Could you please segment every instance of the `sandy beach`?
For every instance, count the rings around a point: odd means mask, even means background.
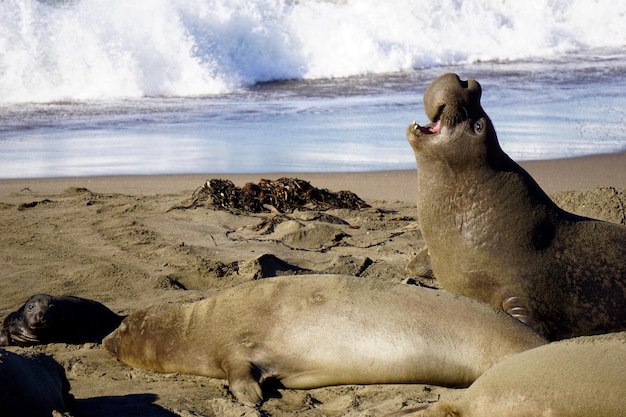
[[[242,283],[271,276],[310,273],[342,273],[366,279],[413,283],[420,282],[404,269],[424,245],[416,213],[416,170],[343,174],[303,174],[193,175],[32,179],[0,180],[0,249],[2,264],[0,319],[20,307],[30,295],[41,292],[57,295],[74,295],[100,301],[119,314],[127,314],[154,303],[197,300]],[[40,352],[53,356],[65,369],[77,402],[70,416],[158,416],[377,416],[411,406],[457,397],[461,391],[426,385],[339,386],[309,390],[279,390],[258,409],[242,406],[230,395],[226,381],[186,375],[158,374],[124,366],[96,344],[75,345],[52,344],[28,348],[8,347],[13,352]],[[228,178],[239,186],[264,178],[275,179],[283,176],[300,178],[321,189],[353,191],[372,207],[358,210],[332,209],[324,213],[344,220],[347,224],[330,223],[316,212],[296,210],[274,228],[262,228],[262,222],[272,216],[271,212],[252,214],[206,208],[176,209],[210,178]],[[560,160],[521,163],[562,208],[580,214],[626,225],[626,153]],[[436,280],[422,280],[427,285],[437,287]]]

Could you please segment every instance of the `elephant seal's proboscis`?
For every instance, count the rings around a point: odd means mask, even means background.
[[[256,281],[233,288],[215,296],[195,303],[158,305],[133,313],[124,320],[118,329],[104,339],[103,346],[121,361],[131,366],[164,373],[178,372],[228,379],[231,391],[241,403],[257,406],[264,399],[260,385],[269,378],[277,380],[286,388],[303,389],[342,384],[422,383],[450,386],[467,386],[492,365],[511,355],[544,344],[545,339],[528,327],[491,306],[446,292],[402,284],[377,283],[366,279],[332,275],[312,275],[300,277],[279,277]]]
[[[414,123],[408,126],[406,134],[416,156],[418,179],[418,215],[420,227],[429,252],[435,277],[444,289],[486,302],[504,310],[555,340],[577,336],[626,330],[626,226],[573,215],[557,207],[527,172],[504,153],[499,144],[493,124],[481,106],[481,85],[475,80],[462,81],[456,74],[445,74],[433,81],[424,93],[424,109],[431,123],[425,126]]]

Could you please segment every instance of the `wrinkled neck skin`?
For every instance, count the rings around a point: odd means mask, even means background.
[[[418,170],[418,220],[431,257],[433,271],[443,287],[451,291],[481,299],[499,307],[505,298],[520,293],[519,280],[500,276],[503,266],[509,265],[524,269],[524,257],[512,254],[527,253],[528,257],[535,256],[527,249],[547,245],[540,239],[551,239],[537,230],[537,225],[550,224],[558,209],[529,175],[503,152],[497,144],[492,143],[489,150],[476,158],[454,158],[439,150],[430,153],[428,149],[415,153]],[[492,299],[484,300],[484,294],[492,294]],[[533,213],[521,218],[522,213]],[[451,149],[464,149],[460,145]]]

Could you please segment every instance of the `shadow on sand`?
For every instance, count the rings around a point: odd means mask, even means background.
[[[109,417],[113,416],[120,417],[178,417],[177,415],[153,403],[158,399],[158,396],[153,394],[131,394],[123,396],[107,396],[76,400],[72,412],[73,417]]]

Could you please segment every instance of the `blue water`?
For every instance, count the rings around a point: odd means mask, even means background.
[[[444,71],[478,79],[483,86],[483,105],[494,123],[504,150],[517,160],[557,158],[626,151],[626,32],[622,29],[626,16],[626,5],[607,2],[557,1],[520,8],[517,3],[483,0],[433,2],[425,0],[382,2],[370,0],[284,2],[279,0],[168,0],[131,2],[90,0],[61,1],[9,0],[0,3],[0,156],[0,178],[141,174],[364,171],[415,168],[414,158],[403,133],[410,121],[426,122],[421,100],[427,84]]]

